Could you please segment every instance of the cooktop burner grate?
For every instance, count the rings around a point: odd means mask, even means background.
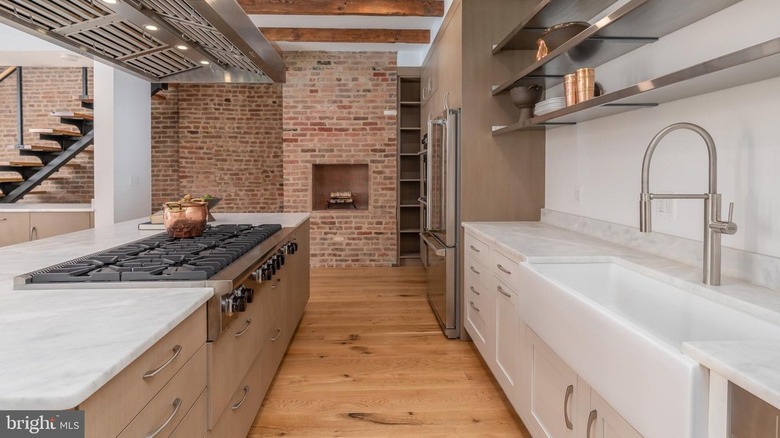
[[[280,224],[267,224],[255,226],[244,224],[224,224],[208,227],[200,237],[184,239],[170,237],[165,233],[159,234],[31,273],[31,283],[117,282],[144,281],[191,281],[208,279],[278,231],[282,228]]]

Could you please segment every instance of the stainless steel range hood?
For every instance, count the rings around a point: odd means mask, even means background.
[[[245,83],[285,82],[285,64],[281,57],[254,25],[235,0],[0,0],[0,22],[119,69],[154,82]]]

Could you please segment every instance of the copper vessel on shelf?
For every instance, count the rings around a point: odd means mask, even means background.
[[[188,238],[197,237],[202,234],[206,224],[208,216],[207,202],[196,200],[188,201],[168,202],[163,205],[163,220],[166,230],[170,237],[177,238]]]

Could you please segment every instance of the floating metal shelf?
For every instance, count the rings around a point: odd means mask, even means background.
[[[493,126],[493,136],[521,130],[536,130],[552,128],[604,117],[639,108],[653,107],[659,104],[695,96],[764,80],[780,76],[780,37],[766,42],[724,55],[660,77],[644,81],[635,85],[568,107],[507,126]]]
[[[493,88],[493,96],[518,85],[538,84],[548,88],[561,83],[563,76],[581,67],[596,67],[701,19],[736,3],[741,0],[630,0],[539,60],[526,67],[503,83]],[[510,49],[533,50],[537,38],[545,27],[562,22],[576,20],[584,21],[593,19],[599,12],[615,2],[604,0],[567,0],[553,3],[549,0],[542,0],[521,25],[514,29],[494,49],[494,53]],[[577,57],[572,50],[589,40],[588,44],[598,44],[592,55],[586,59]]]

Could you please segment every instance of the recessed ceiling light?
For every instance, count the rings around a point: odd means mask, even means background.
[[[116,4],[117,2],[117,0],[101,0],[105,3],[112,4]]]
[[[203,65],[209,65],[210,63],[210,62],[206,60],[202,60],[199,62]]]
[[[150,31],[157,31],[158,29],[158,27],[154,25],[148,24],[144,26],[144,28]]]
[[[176,48],[180,50],[186,50],[189,48],[185,45],[177,45]]]

